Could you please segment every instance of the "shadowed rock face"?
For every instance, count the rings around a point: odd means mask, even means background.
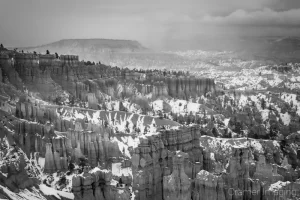
[[[16,86],[20,89],[24,89],[24,85],[30,92],[36,93],[46,100],[54,100],[66,91],[75,97],[81,100],[88,101],[91,108],[96,108],[97,103],[103,101],[102,93],[107,94],[114,98],[123,96],[118,92],[118,88],[125,85],[120,83],[120,81],[129,84],[133,79],[138,82],[133,86],[140,92],[145,95],[151,93],[153,97],[168,96],[186,99],[190,97],[196,97],[204,94],[208,92],[215,92],[215,84],[212,79],[185,77],[174,77],[158,76],[148,72],[139,73],[117,68],[113,68],[103,65],[92,65],[86,66],[83,62],[79,62],[78,56],[68,55],[61,55],[58,59],[54,54],[44,55],[18,53],[9,55],[1,55],[0,59],[1,63],[1,74],[5,74],[9,82]],[[122,91],[123,95],[132,95],[132,89],[124,87]],[[0,80],[4,80],[3,75]]]
[[[0,178],[0,182],[3,186],[3,184],[8,187],[11,191],[15,192],[19,192],[20,188],[21,189],[31,188],[33,186],[37,186],[38,182],[39,182],[36,176],[39,175],[38,173],[33,166],[31,166],[28,159],[22,150],[17,147],[12,147],[6,151],[0,153],[5,153],[7,154],[2,157],[1,156],[0,167],[1,171]],[[7,173],[6,177],[1,173]]]
[[[103,200],[107,199],[118,200],[120,199],[123,200],[129,199],[130,194],[128,190],[124,188],[117,188],[112,185],[111,184],[112,176],[111,172],[110,172],[106,170],[101,170],[98,168],[94,168],[94,169],[90,171],[88,167],[84,167],[83,173],[73,176],[72,183],[72,188],[75,198],[75,200],[88,199],[98,199]]]
[[[184,170],[184,163],[188,157],[188,154],[177,151],[173,158],[173,169],[172,174],[168,176],[164,176],[163,181],[164,199],[168,200],[169,199],[187,200],[191,199],[191,180],[186,174]]]
[[[277,181],[292,180],[297,176],[286,159],[278,170],[270,164],[266,162],[264,156],[259,157],[258,160],[254,160],[251,150],[247,148],[233,148],[231,154],[221,154],[221,149],[212,152],[200,146],[205,138],[201,136],[198,126],[182,127],[178,129],[162,130],[155,134],[142,136],[138,146],[130,150],[131,162],[127,165],[132,168],[132,179],[125,182],[133,187],[136,199],[191,199],[232,199],[236,198],[259,199],[256,195],[242,194],[229,194],[229,188],[233,191],[246,190],[268,190],[269,186]],[[88,164],[92,167],[99,166],[106,169],[110,169],[111,161],[124,155],[116,142],[109,138],[117,133],[103,124],[96,124],[79,119],[75,122],[60,119],[55,110],[49,107],[44,110],[40,108],[36,110],[43,113],[40,118],[33,105],[28,109],[29,103],[19,105],[20,112],[26,118],[34,116],[39,120],[45,120],[45,125],[22,120],[15,120],[16,140],[29,156],[32,152],[40,152],[41,156],[45,157],[45,163],[44,172],[52,173],[61,170],[65,170],[67,158],[78,164],[83,157],[88,158]],[[99,180],[86,168],[84,173],[73,177],[73,192],[76,199],[102,198],[107,199],[127,198],[130,192],[123,188],[117,188],[111,184],[112,175],[104,176]],[[266,152],[275,152],[279,150],[266,148]],[[55,125],[48,124],[46,120],[51,120]],[[175,197],[174,190],[178,193]],[[107,171],[103,174],[111,173]],[[124,176],[122,180],[127,180]]]
[[[0,82],[3,82],[3,78],[2,69],[0,69]]]

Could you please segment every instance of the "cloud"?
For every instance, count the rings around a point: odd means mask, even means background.
[[[287,26],[294,27],[300,27],[300,9],[293,9],[285,11],[275,11],[269,8],[265,8],[262,10],[256,11],[252,11],[252,12],[240,9],[235,11],[230,14],[226,16],[215,16],[207,15],[202,18],[200,22],[208,24],[225,25],[230,25],[263,26],[270,26],[289,27]]]
[[[155,46],[163,46],[165,41],[173,40],[189,40],[194,43],[193,38],[203,36],[211,36],[220,35],[233,36],[246,34],[251,35],[271,34],[286,35],[298,35],[300,27],[300,0],[187,0],[183,2],[182,0],[154,0],[150,1],[136,0],[112,0],[108,1],[104,0],[65,0],[41,1],[30,0],[26,1],[0,1],[0,33],[0,41],[6,45],[13,46],[29,46],[38,45],[66,38],[98,38],[131,39],[138,40],[149,47]],[[10,16],[8,20],[6,16]]]

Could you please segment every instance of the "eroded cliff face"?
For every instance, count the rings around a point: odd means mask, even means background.
[[[216,90],[215,84],[213,79],[204,78],[186,77],[173,77],[155,76],[151,78],[152,83],[147,80],[141,82],[141,83],[138,87],[139,92],[143,94],[148,94],[152,92],[153,97],[166,96],[170,96],[176,98],[184,99],[188,99],[191,97],[198,97],[207,93],[210,92],[214,93]]]
[[[289,135],[283,148],[277,141],[246,138],[217,138],[226,132],[219,128],[222,120],[215,116],[213,110],[197,103],[181,101],[184,112],[198,112],[204,110],[207,115],[211,115],[210,121],[204,125],[181,125],[171,120],[163,119],[120,111],[106,111],[106,108],[99,109],[100,103],[131,97],[130,103],[142,104],[152,100],[167,97],[186,99],[198,97],[210,92],[215,93],[214,81],[210,79],[162,75],[155,76],[153,72],[136,72],[100,65],[85,66],[76,56],[62,55],[58,58],[53,55],[18,54],[11,56],[1,56],[1,92],[7,100],[14,96],[7,95],[10,89],[16,94],[14,87],[19,87],[24,92],[8,104],[6,99],[0,106],[0,139],[4,138],[12,150],[2,156],[0,179],[1,184],[16,192],[38,185],[50,187],[75,195],[71,198],[84,200],[93,199],[134,199],[138,200],[155,199],[202,199],[209,200],[222,199],[226,200],[241,199],[273,199],[280,198],[274,192],[276,188],[296,190],[299,185],[296,181],[299,177],[299,159],[295,150],[300,141],[298,133]],[[236,114],[229,105],[222,116],[234,118],[228,121],[228,128],[236,129],[238,123],[250,125],[255,121],[262,120],[258,113],[250,112],[248,106],[243,113]],[[80,107],[64,105],[55,105],[42,100],[53,99],[62,96],[72,96],[88,104]],[[179,105],[171,100],[161,110],[174,111],[173,107]],[[203,97],[203,101],[210,101],[211,107],[217,107],[218,101]],[[33,179],[21,169],[28,167],[33,169]],[[24,153],[12,149],[13,145],[20,147]],[[254,126],[254,131],[265,128],[261,126]],[[192,116],[183,116],[183,120],[192,119]],[[207,119],[201,115],[200,124]],[[294,194],[286,194],[284,198],[290,198]],[[270,113],[270,123],[275,118]],[[32,168],[27,161],[37,166]],[[213,133],[212,128],[216,129],[217,133]],[[213,120],[220,122],[218,126]],[[52,182],[47,180],[54,177]],[[41,99],[32,97],[41,96]]]
[[[0,67],[2,71],[2,81],[5,83],[10,83],[19,89],[22,89],[24,85],[21,78],[20,78],[18,73],[13,66],[14,66],[15,63],[13,58],[11,55],[7,54],[0,54]]]
[[[191,198],[191,180],[186,174],[184,168],[184,163],[188,157],[188,153],[183,153],[179,151],[176,151],[176,153],[173,157],[172,168],[173,166],[172,172],[173,173],[168,176],[164,176],[163,181],[163,199],[170,200],[172,199],[177,200],[190,200]]]
[[[94,168],[93,170],[89,170],[88,167],[85,167],[83,173],[78,175],[73,176],[72,181],[72,189],[76,200],[89,199],[95,199],[106,200],[110,199],[115,200],[125,200],[130,199],[130,191],[126,188],[122,186],[116,187],[112,181],[112,173],[106,170],[101,170],[98,168]]]
[[[186,176],[193,178],[202,167],[202,153],[199,144],[200,130],[194,127],[175,130],[169,130],[163,131],[155,135],[150,135],[140,139],[140,143],[137,148],[133,150],[132,161],[133,185],[133,191],[138,191],[136,195],[136,199],[162,199],[169,184],[167,183],[171,177],[167,178],[164,183],[164,176],[173,176],[180,179],[179,175],[185,171]],[[181,197],[187,198],[189,196],[187,186],[183,186],[184,190]],[[177,155],[177,157],[173,154],[177,151],[181,151],[186,153],[185,156],[181,155]],[[169,188],[169,194],[175,189]],[[174,187],[178,183],[172,183]],[[174,196],[169,196],[170,200]],[[174,171],[173,175],[170,174]]]
[[[36,186],[39,182],[36,176],[40,174],[40,172],[33,167],[26,156],[22,150],[15,146],[5,150],[1,152],[0,159],[1,157],[0,165],[1,171],[0,178],[0,182],[6,186],[12,191],[17,193],[20,189],[22,190],[31,188],[32,186]],[[2,173],[6,174],[5,177]],[[4,147],[2,146],[1,150]]]
[[[3,82],[3,76],[2,69],[0,69],[0,82]]]
[[[113,98],[128,97],[132,96],[135,89],[144,95],[151,94],[152,98],[163,96],[168,96],[187,99],[187,98],[200,96],[208,92],[215,92],[215,84],[212,79],[185,77],[176,77],[158,76],[154,75],[149,72],[140,73],[136,72],[132,72],[125,69],[113,68],[103,65],[91,65],[87,66],[82,62],[80,62],[78,56],[68,55],[62,55],[57,58],[55,54],[41,55],[27,53],[11,53],[11,55],[4,54],[0,56],[2,75],[2,81],[6,80],[21,89],[28,89],[32,95],[37,95],[44,99],[53,101],[58,97],[64,96],[66,92],[78,99],[90,102],[90,107],[95,109],[95,105],[104,101],[106,94]],[[133,79],[140,83],[131,87]]]
[[[26,101],[18,104],[16,111],[22,120],[15,119],[12,124],[7,119],[3,131],[7,127],[17,133],[11,136],[11,141],[16,141],[29,158],[39,152],[40,157],[45,158],[43,172],[51,174],[60,171],[66,171],[70,162],[79,164],[86,157],[88,165],[105,174],[98,180],[91,170],[85,169],[85,173],[74,176],[72,183],[73,193],[77,199],[97,198],[112,199],[120,198],[125,199],[131,194],[136,200],[151,199],[243,199],[260,199],[262,194],[267,198],[275,193],[272,188],[278,181],[295,181],[299,175],[290,165],[294,157],[282,157],[283,152],[276,142],[242,138],[238,139],[224,139],[205,136],[201,136],[199,127],[195,126],[166,129],[138,136],[137,140],[131,135],[122,135],[102,121],[100,112],[85,109],[72,112],[68,109],[61,109],[56,106],[38,106]],[[121,163],[121,173],[116,173],[113,166]],[[125,187],[116,186],[120,177]],[[259,195],[241,191],[260,191]],[[290,137],[290,141],[296,141],[297,137]],[[130,173],[125,174],[125,170],[130,169]],[[101,123],[95,123],[96,118]],[[268,190],[270,194],[262,193]]]
[[[206,146],[207,137],[202,137],[191,129],[187,129],[183,131],[176,130],[180,133],[178,134],[174,131],[161,132],[162,135],[149,136],[141,139],[139,146],[134,151],[132,158],[133,180],[133,190],[136,191],[136,199],[192,199],[244,199],[279,198],[274,189],[275,185],[279,182],[286,181],[288,177],[286,174],[292,173],[295,181],[298,176],[296,171],[292,172],[289,164],[284,164],[289,161],[280,162],[278,165],[270,158],[266,161],[265,156],[269,156],[270,151],[276,154],[279,149],[271,143],[266,145],[263,141],[259,142],[253,139],[253,146],[247,146],[247,141],[237,141],[245,144],[237,147],[219,144],[213,147]],[[291,191],[280,198],[290,198],[299,190],[295,190],[293,195]],[[179,159],[178,155],[182,161],[182,164],[174,164],[174,160]],[[258,145],[265,145],[262,149],[257,149]],[[212,137],[211,142],[216,143]],[[227,141],[231,142],[231,138]],[[178,153],[182,151],[186,153]]]

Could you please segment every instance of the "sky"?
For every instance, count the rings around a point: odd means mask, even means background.
[[[0,5],[0,43],[10,47],[24,47],[40,45],[50,43],[61,39],[92,38],[122,39],[137,40],[149,48],[160,49],[170,46],[174,43],[181,41],[192,44],[196,39],[217,38],[235,38],[247,36],[300,36],[300,0],[150,0],[146,1],[142,0],[53,0],[49,1],[31,0],[1,0]]]

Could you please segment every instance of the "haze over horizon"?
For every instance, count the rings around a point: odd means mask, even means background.
[[[185,45],[186,47],[193,46],[196,41],[200,43],[208,39],[220,38],[235,39],[240,37],[273,36],[300,36],[300,0],[255,0],[251,1],[241,0],[212,0],[208,2],[204,0],[191,0],[183,2],[178,0],[168,0],[161,2],[157,0],[152,1],[130,0],[125,2],[120,0],[102,1],[91,0],[85,1],[74,0],[58,1],[38,1],[34,0],[22,1],[0,1],[0,43],[12,47],[22,47],[42,45],[64,39],[99,38],[114,39],[137,40],[147,47],[155,49],[169,49],[178,46]]]

